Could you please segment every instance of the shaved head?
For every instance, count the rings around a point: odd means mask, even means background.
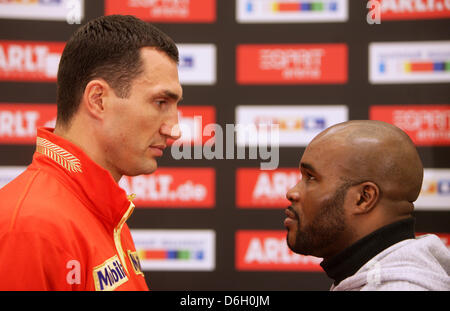
[[[326,145],[332,144],[336,145],[335,151],[345,155],[340,165],[343,172],[342,179],[354,182],[372,181],[380,187],[382,196],[394,201],[406,201],[411,203],[416,200],[420,192],[423,176],[423,165],[414,144],[407,134],[397,127],[384,122],[371,120],[356,120],[342,123],[332,126],[314,138],[309,146]]]
[[[344,122],[330,127],[316,136],[306,148],[301,158],[299,166],[302,177],[298,183],[287,192],[286,197],[292,204],[286,211],[287,245],[296,253],[326,258],[330,258],[372,232],[386,225],[402,219],[411,217],[414,207],[413,202],[419,197],[423,176],[423,167],[415,146],[407,134],[400,129],[388,123],[364,120]]]

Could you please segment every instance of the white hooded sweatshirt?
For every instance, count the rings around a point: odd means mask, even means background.
[[[337,285],[332,285],[330,290],[335,291],[405,291],[416,291],[420,290],[441,291],[450,291],[450,251],[436,235],[429,234],[412,239],[407,239],[399,242],[385,249],[370,260],[365,264],[354,274],[344,279]]]

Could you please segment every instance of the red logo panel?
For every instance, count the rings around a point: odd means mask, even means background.
[[[407,106],[397,106],[372,106],[370,109],[370,119],[382,121],[393,124],[405,131],[417,146],[446,146],[450,145],[450,105],[429,105],[419,106],[415,105]]]
[[[55,104],[35,104],[37,105],[25,104],[0,103],[0,144],[35,144],[36,140],[36,131],[38,127],[55,127],[57,109]]]
[[[237,81],[240,84],[342,84],[347,82],[347,64],[348,60],[347,51],[347,46],[344,44],[294,44],[274,45],[239,45],[237,48]]]
[[[120,186],[129,194],[133,193],[137,196],[132,202],[138,207],[145,207],[156,208],[160,207],[175,208],[182,208],[186,207],[193,208],[213,208],[215,204],[215,170],[211,168],[159,168],[152,174],[132,177],[124,176],[120,181]]]
[[[291,251],[287,245],[286,240],[286,231],[254,231],[242,230],[236,232],[236,270],[264,271],[323,271],[319,264],[323,260],[320,258],[296,254]]]
[[[181,143],[199,145],[203,145],[207,142],[212,144],[214,141],[214,133],[205,133],[205,127],[209,124],[214,124],[216,121],[216,110],[214,106],[180,106],[178,109],[178,120],[182,135],[178,142]],[[173,143],[173,140],[169,140],[169,144]]]
[[[154,0],[150,1],[130,0],[105,0],[105,15],[120,14],[129,15],[133,15],[143,20],[152,22],[195,23],[213,23],[216,19],[216,0]]]
[[[446,0],[379,0],[381,7],[381,21],[388,20],[404,20],[427,19],[450,18],[450,2]]]
[[[261,170],[257,168],[239,168],[236,172],[236,206],[240,208],[285,208],[291,204],[286,198],[286,194],[288,190],[298,183],[301,175],[298,168],[282,168],[270,171],[268,170]]]
[[[60,42],[45,42],[11,41],[0,41],[0,81],[24,81],[47,82],[55,82],[56,80],[60,58],[66,43]]]

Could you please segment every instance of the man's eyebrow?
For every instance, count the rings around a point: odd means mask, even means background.
[[[182,101],[183,99],[184,98],[179,96],[179,95],[168,90],[165,90],[161,92],[161,95],[168,97],[176,101]]]
[[[182,95],[181,97],[177,94],[167,90],[163,92],[165,93],[164,94],[168,97],[176,101],[181,101],[182,99]]]
[[[312,165],[311,165],[307,163],[301,163],[300,166],[301,168],[306,169],[314,173],[318,173],[317,172]]]

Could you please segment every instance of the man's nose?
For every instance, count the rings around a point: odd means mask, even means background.
[[[176,111],[170,114],[170,115],[161,126],[160,131],[161,134],[166,136],[171,139],[175,140],[180,138],[181,136],[181,131],[178,122],[178,112]]]
[[[286,196],[287,199],[292,202],[298,201],[300,198],[300,194],[298,190],[297,185],[287,191]]]

